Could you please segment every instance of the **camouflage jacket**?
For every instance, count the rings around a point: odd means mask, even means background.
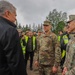
[[[40,37],[38,44],[39,42],[38,47],[38,60],[40,64],[45,65],[49,65],[54,66],[52,65],[58,66],[60,61],[61,53],[60,46],[57,40],[57,36],[53,33],[50,34],[46,36],[45,34],[41,35],[41,39]]]
[[[69,71],[75,67],[75,36],[73,36],[70,40],[67,46],[66,53],[66,57],[64,65],[64,67],[67,67],[68,71]],[[73,35],[75,35],[74,33]]]
[[[65,75],[75,75],[75,67],[73,68],[69,71],[67,71]]]

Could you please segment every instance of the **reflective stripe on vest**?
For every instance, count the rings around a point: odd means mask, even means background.
[[[60,37],[62,36],[58,35],[58,40],[60,43]]]
[[[68,39],[67,35],[64,35],[63,37],[65,45],[66,44],[68,43]]]
[[[61,55],[63,59],[66,54],[66,51],[64,49],[63,52],[62,51]]]
[[[67,44],[69,40],[68,39],[67,35],[65,35],[63,36],[64,44]],[[66,50],[63,50],[62,54],[61,55],[63,59],[66,54]]]
[[[25,45],[24,47],[23,43],[22,39],[20,40],[23,53],[24,55],[26,51],[25,50]]]

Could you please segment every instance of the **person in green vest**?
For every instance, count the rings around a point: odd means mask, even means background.
[[[25,47],[26,47],[25,37],[25,33],[23,31],[21,35],[21,40],[20,40],[23,53],[24,58],[25,60],[25,55],[26,51]]]
[[[27,67],[27,62],[30,56],[30,70],[33,70],[33,62],[34,52],[37,48],[37,43],[36,38],[37,37],[33,36],[33,32],[32,31],[28,31],[28,36],[25,36],[26,45],[26,49],[25,60],[25,64]]]
[[[25,39],[25,35],[23,31],[21,30],[23,29],[17,29],[17,30],[19,34],[21,46],[23,52],[24,60],[25,62],[25,52],[26,54],[25,48],[26,44]],[[26,75],[28,75],[26,69],[25,67],[25,71]]]
[[[21,46],[22,48],[24,58],[25,60],[25,52],[26,54],[25,47],[26,46],[25,39],[25,35],[23,31],[21,30],[23,29],[17,29],[19,34]]]

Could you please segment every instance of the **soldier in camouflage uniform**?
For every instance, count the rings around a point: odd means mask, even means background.
[[[68,32],[71,36],[70,37],[69,43],[68,43],[66,51],[66,59],[65,60],[64,67],[62,75],[75,75],[75,20],[72,20],[67,23],[69,23],[68,26]]]
[[[37,52],[38,50],[37,60],[35,61],[35,65],[38,66],[39,66],[39,75],[56,75],[56,71],[57,72],[60,61],[61,53],[60,46],[57,40],[57,36],[53,33],[51,31],[51,27],[52,29],[50,21],[46,20],[46,22],[45,20],[43,26],[44,24],[44,28],[45,34],[41,35],[41,37],[39,41],[38,48]]]

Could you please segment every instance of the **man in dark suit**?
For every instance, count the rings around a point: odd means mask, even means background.
[[[0,1],[0,75],[26,75],[25,72],[25,68],[23,67],[25,67],[23,55],[21,46],[19,37],[18,33],[16,29],[16,25],[14,23],[16,20],[16,8],[10,3],[6,1]]]

